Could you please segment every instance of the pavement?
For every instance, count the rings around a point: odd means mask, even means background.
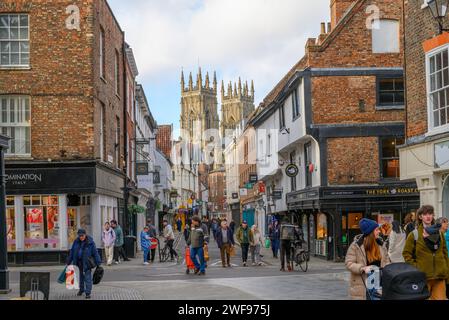
[[[141,252],[136,259],[118,265],[104,266],[105,274],[102,282],[94,287],[91,300],[249,300],[347,300],[349,275],[343,264],[326,261],[312,257],[309,263],[309,270],[305,273],[299,270],[291,272],[280,272],[280,261],[272,257],[271,250],[263,248],[261,252],[264,265],[255,267],[243,267],[239,247],[236,248],[237,255],[231,259],[232,268],[222,268],[219,251],[212,239],[209,248],[210,259],[206,276],[186,275],[185,260],[180,258],[179,263],[174,262],[160,263],[157,255],[155,263],[144,267]],[[19,286],[20,272],[50,272],[51,277],[50,292],[50,300],[84,300],[84,297],[76,297],[76,291],[68,291],[64,286],[55,282],[63,268],[61,266],[19,267],[10,268],[10,287],[13,291],[7,295],[0,295],[0,300],[7,300],[19,298]],[[181,242],[177,250],[183,258],[185,244]]]

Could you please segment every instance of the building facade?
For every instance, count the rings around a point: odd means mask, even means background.
[[[64,261],[67,250],[74,239],[78,228],[85,228],[96,242],[100,243],[103,222],[113,218],[124,220],[123,194],[125,161],[124,114],[126,96],[124,82],[125,47],[124,34],[106,1],[99,0],[63,2],[55,1],[2,1],[0,8],[0,18],[2,26],[1,45],[7,51],[2,51],[0,66],[0,97],[2,109],[0,124],[0,131],[12,138],[6,155],[8,235],[9,263],[18,264]],[[53,12],[63,12],[57,16]],[[47,32],[56,28],[57,32]],[[16,45],[22,49],[15,50]]]
[[[401,179],[416,179],[420,193],[422,205],[431,205],[435,207],[437,216],[449,217],[449,128],[448,107],[449,103],[448,60],[449,37],[447,32],[439,33],[438,24],[432,16],[426,0],[421,1],[410,1],[405,4],[405,35],[408,40],[405,48],[407,93],[406,97],[407,113],[407,135],[405,143],[400,149]],[[444,22],[446,29],[449,21],[446,16]]]

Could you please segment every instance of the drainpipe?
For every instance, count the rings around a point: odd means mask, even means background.
[[[126,57],[126,53],[125,34],[126,33],[122,32],[123,40],[123,46],[122,50],[123,58],[123,87],[124,89],[123,98],[124,114],[123,112],[124,126],[124,157],[125,161],[123,170],[125,175],[123,192],[124,190],[124,206],[125,232],[129,235],[130,233],[128,217],[129,214],[128,209],[128,201],[129,197],[128,182],[128,173],[127,169],[128,163],[128,132],[127,101],[127,77],[126,66],[127,62]]]

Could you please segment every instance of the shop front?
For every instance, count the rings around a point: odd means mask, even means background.
[[[101,233],[104,222],[118,218],[118,205],[117,196],[122,195],[111,187],[120,182],[120,177],[110,173],[92,163],[85,163],[74,166],[67,164],[63,166],[49,165],[30,168],[24,165],[7,165],[6,171],[7,181],[6,188],[8,259],[9,263],[16,265],[48,263],[64,263],[69,249],[76,238],[78,229],[83,228],[93,237],[98,247],[101,247]],[[106,185],[102,183],[103,179],[108,184],[105,191]]]
[[[375,220],[380,224],[389,223],[395,220],[402,222],[407,214],[416,211],[420,205],[419,192],[415,183],[405,183],[380,186],[362,187],[322,187],[299,191],[287,195],[287,203],[289,208],[297,217],[304,234],[309,251],[312,255],[330,260],[340,261],[344,259],[348,248],[356,235],[360,234],[359,223],[362,218],[369,218]]]

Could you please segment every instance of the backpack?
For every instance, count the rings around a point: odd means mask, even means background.
[[[295,239],[295,227],[294,225],[286,224],[282,224],[280,228],[280,239],[283,240],[289,240],[294,241]]]
[[[382,271],[381,281],[382,291],[382,300],[427,300],[430,296],[427,284],[426,274],[420,271],[416,268],[406,263],[397,263],[393,264],[390,264],[384,267]]]

